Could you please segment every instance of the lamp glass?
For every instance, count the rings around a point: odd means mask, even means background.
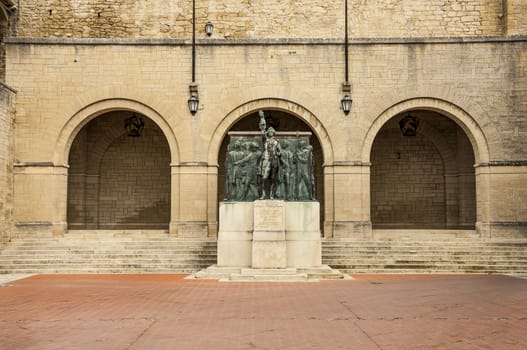
[[[345,114],[348,114],[350,112],[352,103],[352,100],[349,95],[345,95],[342,99],[341,101],[341,105],[343,110]]]
[[[190,111],[192,115],[196,114],[199,104],[199,100],[197,96],[193,95],[188,99],[188,103],[189,111]]]
[[[214,25],[209,21],[208,21],[205,26],[205,31],[207,35],[207,36],[211,36],[213,32]]]

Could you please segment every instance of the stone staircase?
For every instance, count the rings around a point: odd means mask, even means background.
[[[162,231],[138,231],[134,230],[116,231],[70,231],[63,237],[46,237],[38,236],[12,239],[0,252],[0,274],[73,273],[195,273],[209,267],[213,269],[217,261],[217,244],[215,240],[209,240],[172,237]],[[527,277],[527,240],[515,241],[500,241],[469,238],[453,238],[447,239],[413,241],[409,239],[362,241],[364,240],[325,240],[322,244],[322,264],[328,268],[323,271],[324,275],[315,276],[321,271],[297,271],[298,274],[307,274],[309,278],[334,278],[332,268],[348,274],[369,273],[481,273],[504,274]],[[241,271],[231,271],[240,274],[232,279],[254,279],[265,278],[261,276],[246,277]]]
[[[527,241],[504,241],[464,239],[453,239],[451,240],[431,240],[415,241],[407,240],[379,241],[339,240],[323,241],[322,256],[322,263],[349,274],[366,273],[469,273],[504,274],[527,277]]]
[[[216,263],[217,247],[215,240],[186,239],[168,236],[165,231],[70,231],[62,237],[30,237],[12,239],[0,252],[0,274],[68,273],[191,273]]]

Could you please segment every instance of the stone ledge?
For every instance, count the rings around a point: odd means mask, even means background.
[[[484,163],[479,163],[475,165],[475,168],[480,167],[493,167],[508,166],[512,167],[527,166],[527,160],[501,160],[497,161],[491,161]]]
[[[56,45],[118,45],[141,46],[161,45],[164,46],[191,46],[193,41],[184,39],[166,39],[156,38],[146,39],[124,38],[43,38],[21,37],[10,37],[3,40],[7,44]],[[415,44],[455,44],[478,43],[502,43],[527,42],[527,35],[515,35],[513,36],[481,36],[459,37],[440,37],[400,38],[396,37],[392,38],[353,38],[349,39],[349,45],[372,45]],[[284,38],[276,39],[196,39],[196,44],[202,46],[248,46],[263,45],[267,46],[274,45],[330,45],[339,46],[344,45],[344,38],[333,38],[329,39],[317,38],[296,39]]]

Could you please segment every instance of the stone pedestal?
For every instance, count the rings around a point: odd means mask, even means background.
[[[287,265],[285,224],[285,205],[284,201],[265,200],[254,201],[254,226],[252,248],[252,268],[285,268]]]
[[[220,216],[218,238],[218,267],[282,268],[287,267],[316,267],[321,266],[321,242],[319,222],[319,202],[286,202],[279,200],[259,200],[254,202],[221,202],[219,210]]]
[[[254,202],[220,202],[219,214],[218,249],[218,259],[217,263],[219,267],[250,267],[252,263],[253,217]]]
[[[292,267],[316,267],[321,266],[321,239],[319,213],[319,202],[288,202],[285,207],[285,212],[286,224],[285,228],[286,236],[287,266]]]
[[[339,272],[321,264],[321,247],[319,203],[314,201],[300,202],[287,202],[280,200],[258,200],[254,202],[221,202],[219,210],[218,254],[218,264],[194,274],[192,278],[211,278],[223,280],[276,281],[292,281],[330,279],[341,279],[346,277]]]

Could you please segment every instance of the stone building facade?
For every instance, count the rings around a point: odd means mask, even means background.
[[[320,204],[324,238],[372,238],[376,229],[472,230],[481,238],[527,238],[527,3],[522,0],[439,0],[406,2],[401,0],[347,1],[348,46],[346,51],[346,1],[235,1],[163,0],[155,1],[111,0],[84,1],[72,0],[2,1],[2,61],[4,81],[0,112],[0,216],[2,237],[24,234],[65,235],[69,229],[163,229],[180,237],[216,237],[218,226],[218,206],[224,195],[224,161],[229,130],[258,131],[258,110],[264,110],[280,124],[280,131],[311,131],[315,163],[317,198]],[[141,137],[129,137],[123,124],[134,114],[145,122]],[[403,136],[400,124],[412,117],[418,125],[415,136]],[[199,97],[199,110],[192,115],[186,103],[192,93]],[[347,93],[354,100],[349,114],[344,113],[339,102]],[[213,35],[207,36],[203,27],[210,21],[214,26]]]

